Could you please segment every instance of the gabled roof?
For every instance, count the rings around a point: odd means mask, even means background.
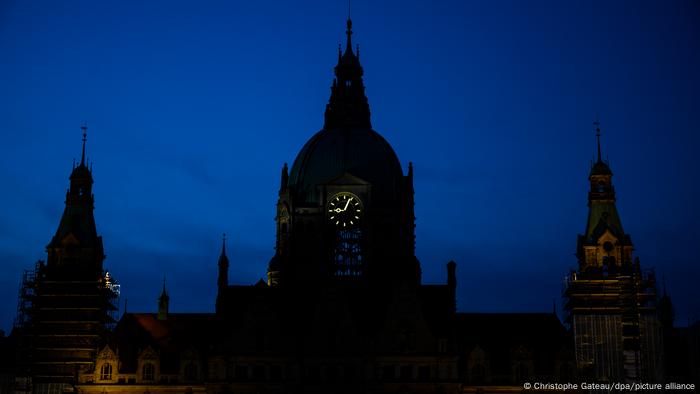
[[[166,320],[158,320],[156,313],[131,313],[123,315],[115,330],[111,348],[116,350],[121,362],[120,372],[124,373],[135,372],[138,365],[138,358],[142,352],[150,347],[161,356],[161,371],[165,373],[175,372],[178,367],[178,359],[181,353],[193,347],[206,350],[210,342],[213,338],[212,329],[215,318],[214,313],[169,313]]]

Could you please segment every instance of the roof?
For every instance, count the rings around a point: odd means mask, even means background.
[[[120,371],[124,373],[134,372],[138,364],[138,358],[140,353],[150,346],[161,355],[161,369],[165,374],[177,368],[179,355],[184,351],[193,348],[199,350],[206,351],[209,342],[212,338],[212,324],[215,319],[214,313],[169,313],[166,320],[158,320],[156,313],[130,313],[124,315],[117,326],[111,346],[119,355],[121,363]]]
[[[596,241],[607,229],[621,241],[625,242],[625,235],[619,215],[616,206],[614,202],[602,203],[596,202],[590,204],[585,236],[588,241]]]
[[[517,352],[521,350],[531,354],[536,373],[554,372],[554,364],[561,352],[572,348],[570,336],[556,315],[552,313],[458,313],[456,318],[457,322],[457,340],[460,353],[468,355],[477,347],[483,350],[489,359],[491,370],[495,373],[509,373]]]
[[[346,172],[372,184],[373,198],[389,197],[394,186],[398,185],[403,174],[399,160],[389,143],[377,132],[368,128],[342,128],[330,130],[321,130],[308,140],[297,156],[290,172],[289,184],[305,202],[317,202],[318,197],[315,188],[319,185],[326,183]]]

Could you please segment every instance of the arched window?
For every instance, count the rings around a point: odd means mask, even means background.
[[[155,366],[151,363],[146,363],[143,365],[142,372],[142,377],[144,381],[153,381],[155,378]]]
[[[100,380],[111,380],[112,378],[112,367],[110,363],[106,363],[101,366],[100,371]]]

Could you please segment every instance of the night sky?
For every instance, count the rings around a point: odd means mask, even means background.
[[[584,231],[587,213],[587,176],[596,147],[592,122],[600,117],[604,157],[609,157],[624,229],[631,235],[643,268],[655,268],[660,280],[664,275],[681,326],[700,318],[699,258],[700,181],[700,4],[696,1],[558,1],[544,2],[390,1],[352,1],[353,43],[359,43],[374,128],[392,144],[405,170],[410,160],[415,166],[417,253],[423,268],[423,283],[445,283],[445,264],[452,258],[458,263],[458,306],[461,311],[496,312],[551,312],[553,298],[559,307],[562,279],[575,264],[576,235]],[[81,122],[88,123],[88,154],[94,165],[95,216],[107,256],[104,264],[122,284],[122,305],[127,297],[130,311],[154,311],[164,274],[171,297],[171,311],[214,311],[216,267],[223,232],[227,232],[232,284],[252,284],[264,277],[274,244],[274,219],[280,168],[293,160],[305,141],[321,128],[339,44],[345,42],[346,1],[146,1],[1,1],[0,6],[0,329],[10,329],[15,312],[20,274],[42,258],[59,222],[73,158],[80,158]]]

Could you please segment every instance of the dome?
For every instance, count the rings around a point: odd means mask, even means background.
[[[400,163],[394,151],[387,141],[374,130],[367,128],[341,128],[329,130],[323,129],[314,135],[303,147],[296,158],[291,170],[288,184],[302,201],[311,202],[317,202],[317,196],[314,192],[316,186],[327,182],[347,172],[372,184],[373,199],[381,201],[394,198],[393,194],[403,175]]]

